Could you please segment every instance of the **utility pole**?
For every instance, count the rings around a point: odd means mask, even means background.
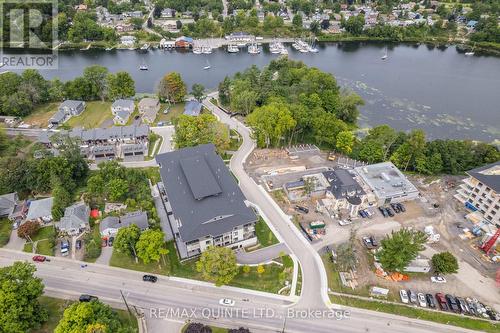
[[[284,314],[284,318],[283,325],[281,333],[285,333],[286,320],[287,318],[286,314]]]

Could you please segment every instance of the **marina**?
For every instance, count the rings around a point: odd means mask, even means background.
[[[261,68],[287,53],[290,59],[302,61],[308,65],[333,74],[341,87],[355,91],[366,101],[360,109],[359,127],[364,128],[384,123],[401,130],[420,128],[425,130],[429,138],[467,138],[484,140],[488,142],[499,140],[500,136],[498,117],[498,88],[500,84],[500,58],[491,56],[478,56],[478,52],[469,57],[455,47],[439,48],[427,45],[347,42],[341,43],[316,43],[317,53],[311,52],[304,53],[292,48],[294,40],[272,39],[262,40],[255,38],[252,43],[248,42],[246,47],[239,48],[234,40],[231,49],[237,52],[229,54],[226,48],[232,41],[224,40],[225,46],[220,48],[214,40],[200,42],[199,46],[208,45],[213,49],[211,54],[194,54],[190,48],[175,48],[175,43],[165,43],[165,48],[159,49],[152,44],[147,52],[114,49],[109,51],[93,49],[58,52],[58,70],[39,70],[47,78],[58,78],[63,81],[82,75],[84,68],[94,64],[105,66],[112,72],[127,71],[132,75],[138,93],[154,91],[163,75],[172,71],[179,72],[188,87],[200,82],[209,90],[216,89],[222,80],[253,65]],[[255,44],[261,52],[256,54],[247,51],[253,49]],[[141,65],[146,65],[149,70],[140,70]],[[388,58],[381,59],[387,49]]]

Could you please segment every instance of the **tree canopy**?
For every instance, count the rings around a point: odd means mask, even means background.
[[[459,267],[457,259],[454,255],[447,251],[448,252],[443,252],[432,255],[432,265],[436,273],[441,274],[448,274],[457,273]]]
[[[384,270],[391,272],[403,272],[404,270],[411,261],[415,259],[420,251],[424,250],[424,245],[427,240],[427,235],[420,231],[411,230],[406,228],[400,230],[395,232],[393,231],[390,236],[386,236],[381,242],[381,250],[376,254]]]
[[[203,113],[196,117],[185,115],[180,115],[175,124],[175,129],[174,140],[176,148],[192,147],[200,144],[213,143],[216,147],[217,151],[221,153],[229,148],[230,141],[229,134],[229,128],[224,124],[219,122],[214,115],[207,113]]]
[[[173,103],[178,103],[183,101],[187,93],[187,88],[179,73],[175,72],[171,72],[164,76],[160,82],[158,88],[158,94],[161,99],[167,100]]]
[[[168,254],[169,251],[165,248],[164,233],[159,230],[148,229],[141,233],[136,245],[137,256],[146,264],[151,263],[149,262],[154,261],[159,262],[162,256]]]
[[[212,281],[218,286],[228,284],[238,274],[239,270],[236,261],[236,256],[232,250],[226,247],[220,247],[210,246],[201,255],[199,260],[196,264],[197,271],[200,272],[205,280]]]
[[[36,269],[34,265],[26,262],[15,262],[13,265],[0,268],[0,332],[23,333],[32,329],[39,328],[40,324],[46,321],[48,317],[46,310],[40,306],[38,299],[43,293],[44,286],[41,279],[34,276]]]

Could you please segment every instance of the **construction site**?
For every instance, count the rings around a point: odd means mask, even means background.
[[[327,152],[321,151],[312,145],[290,149],[257,150],[249,157],[245,166],[248,173],[270,194],[285,213],[291,216],[296,226],[326,260],[331,261],[336,250],[341,244],[352,243],[357,262],[355,270],[338,272],[341,290],[345,292],[369,296],[373,287],[387,289],[389,299],[398,299],[400,289],[422,290],[428,293],[445,293],[476,298],[500,311],[500,298],[498,286],[500,262],[499,229],[492,223],[470,218],[471,210],[454,197],[460,187],[464,177],[450,176],[435,178],[402,174],[390,164],[367,166],[363,163]],[[420,230],[429,235],[426,247],[413,262],[409,272],[404,274],[392,274],[384,272],[374,258],[372,245],[366,239],[373,238],[376,244],[393,231],[404,227]],[[430,261],[433,254],[449,250],[461,264],[458,273],[446,276],[446,283],[432,283],[430,279],[433,273]],[[392,187],[383,189],[378,183],[393,181]]]

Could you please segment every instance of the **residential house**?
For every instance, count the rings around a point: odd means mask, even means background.
[[[130,32],[134,30],[134,26],[130,23],[120,23],[115,26],[115,30],[120,33],[126,32]]]
[[[77,235],[85,231],[90,229],[89,222],[90,210],[88,206],[84,203],[77,203],[73,205],[66,208],[64,215],[61,219],[56,225],[56,227],[59,231],[67,234],[71,236]]]
[[[112,113],[114,116],[113,120],[115,125],[126,125],[131,115],[134,111],[135,105],[133,100],[122,99],[118,99],[112,104],[111,109]]]
[[[132,125],[130,126],[114,126],[110,128],[97,128],[86,130],[80,128],[76,128],[70,131],[61,131],[61,135],[68,135],[73,138],[78,138],[80,143],[80,150],[82,155],[89,160],[106,160],[118,158],[128,161],[132,160],[135,161],[144,159],[148,152],[149,143],[148,139],[149,131],[149,126],[145,125]],[[50,149],[57,150],[58,145],[57,141],[52,143],[50,139],[55,133],[46,131],[41,133],[38,141]]]
[[[224,246],[234,249],[248,247],[256,244],[255,224],[258,220],[252,208],[248,207],[244,196],[224,162],[217,153],[213,144],[205,144],[157,155],[156,160],[160,167],[160,173],[164,189],[161,193],[166,208],[170,229],[166,234],[173,234],[180,258],[184,260],[199,255],[210,246]]]
[[[355,172],[359,175],[366,187],[364,189],[368,196],[368,201],[375,204],[382,205],[401,202],[416,199],[419,195],[419,191],[392,162],[385,162],[381,163],[357,167],[355,168]]]
[[[162,39],[160,42],[159,47],[161,48],[165,48],[170,49],[175,48],[175,41],[169,41],[165,39]]]
[[[87,5],[82,3],[82,4],[77,5],[73,8],[77,11],[87,11],[88,7]]]
[[[158,98],[151,98],[148,97],[141,99],[139,103],[138,104],[138,109],[144,123],[149,124],[153,124],[160,109],[160,103]]]
[[[185,115],[194,116],[199,116],[201,112],[202,108],[202,104],[199,102],[195,100],[191,100],[193,101],[188,101],[185,105],[183,114]]]
[[[468,176],[458,188],[457,192],[454,197],[473,213],[469,214],[468,218],[474,222],[478,223],[485,221],[492,225],[500,225],[500,161],[495,162],[466,172]]]
[[[255,36],[247,33],[245,32],[239,31],[241,32],[234,32],[229,35],[225,36],[225,39],[235,43],[250,43],[254,41],[255,40]]]
[[[120,39],[120,44],[121,44],[127,47],[132,47],[135,45],[136,41],[136,37],[135,36],[131,36],[127,35],[125,36],[121,36]]]
[[[23,219],[26,213],[27,209],[26,205],[24,201],[20,201],[16,192],[0,195],[0,217],[6,217],[12,221],[19,221]]]
[[[80,115],[84,110],[86,105],[84,101],[72,100],[66,100],[61,103],[59,107],[57,112],[49,119],[49,123],[53,126],[57,126],[63,123],[67,120],[73,116]]]
[[[146,230],[149,226],[148,220],[147,213],[142,211],[135,211],[137,212],[132,212],[119,217],[115,216],[109,216],[105,218],[100,222],[99,227],[100,232],[102,237],[115,237],[118,232],[120,228],[129,226],[133,224],[137,226],[141,231]]]
[[[53,202],[54,198],[52,197],[36,200],[29,202],[28,210],[25,221],[34,221],[42,223],[47,223],[52,221],[52,210]]]
[[[172,9],[170,8],[166,8],[162,10],[160,16],[162,18],[170,18],[174,17],[175,13],[176,12]]]
[[[335,169],[337,170],[323,172],[323,176],[326,178],[329,185],[327,189],[325,198],[317,202],[317,210],[331,217],[337,215],[353,217],[358,215],[359,210],[367,206],[367,197],[365,192],[361,186],[354,171],[349,171],[345,169]]]
[[[190,48],[192,47],[194,42],[192,38],[183,36],[181,36],[175,40],[175,47],[178,48]]]

